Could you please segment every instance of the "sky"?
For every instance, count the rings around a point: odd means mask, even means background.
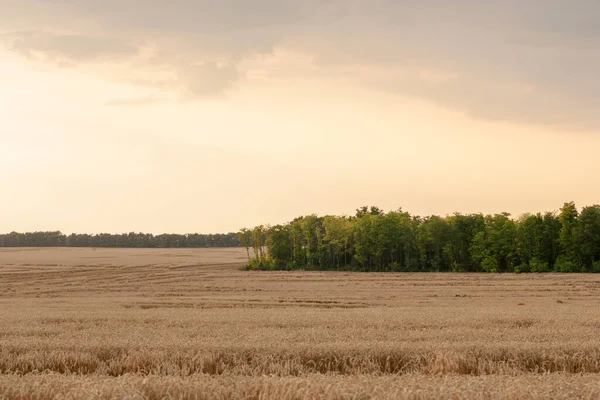
[[[278,224],[306,214],[352,214],[359,205],[376,205],[386,210],[401,208],[418,215],[484,212],[520,213],[556,210],[569,200],[581,206],[599,203],[600,147],[600,3],[595,0],[505,0],[501,1],[379,0],[1,0],[0,11],[0,231],[58,230],[70,232],[226,232],[261,224]]]

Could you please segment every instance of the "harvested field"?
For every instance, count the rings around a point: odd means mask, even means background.
[[[600,399],[600,275],[391,274],[332,272],[249,272],[240,270],[246,256],[244,249],[173,250],[94,249],[0,249],[0,399],[109,398],[152,399],[160,398],[347,399],[521,398],[525,399],[566,398]]]

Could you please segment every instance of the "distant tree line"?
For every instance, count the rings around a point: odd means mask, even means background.
[[[218,234],[168,234],[156,235],[140,233],[114,234],[98,234],[94,235],[84,234],[76,234],[66,235],[57,231],[53,232],[40,232],[0,234],[0,247],[87,247],[110,248],[194,248],[239,247],[241,244],[236,233]]]
[[[574,202],[564,204],[560,211],[524,215],[514,219],[507,213],[491,215],[457,213],[444,217],[434,215],[425,217],[415,216],[401,209],[387,213],[376,207],[361,207],[354,216],[322,216],[312,215],[300,217],[284,225],[264,226],[241,230],[237,235],[248,253],[248,269],[277,270],[303,269],[417,272],[422,271],[487,272],[600,272],[600,205],[585,207],[579,213]]]

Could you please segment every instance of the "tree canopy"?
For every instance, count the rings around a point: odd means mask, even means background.
[[[223,247],[237,247],[242,245],[236,233],[220,234],[168,234],[156,235],[140,233],[108,234],[98,234],[94,235],[84,234],[72,234],[67,236],[57,231],[55,232],[41,232],[19,233],[15,232],[0,235],[0,247],[87,247],[110,248],[200,248]]]
[[[584,207],[580,214],[573,202],[564,204],[560,211],[523,215],[516,219],[507,213],[491,215],[457,213],[443,217],[435,215],[423,217],[413,215],[400,209],[386,213],[378,207],[359,207],[353,216],[323,216],[311,215],[299,217],[284,225],[266,226],[243,230],[240,234],[253,242],[254,257],[249,260],[248,269],[281,270],[297,269],[426,272],[600,272],[600,205]]]

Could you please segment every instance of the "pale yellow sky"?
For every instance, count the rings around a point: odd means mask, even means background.
[[[596,4],[582,1],[580,9],[566,8],[567,1],[551,0],[541,12],[540,2],[473,5],[459,3],[451,9],[439,2],[329,1],[259,0],[251,6],[241,1],[181,1],[166,13],[158,0],[141,3],[131,0],[52,2],[45,0],[9,0],[0,4],[0,193],[5,201],[0,211],[0,231],[59,230],[66,232],[225,232],[261,223],[282,223],[305,213],[352,213],[357,206],[374,204],[388,210],[400,207],[419,215],[459,212],[522,212],[554,210],[572,199],[582,206],[600,202],[600,190],[594,179],[599,176],[600,122],[597,115],[600,57],[594,49],[600,37],[586,19]]]

